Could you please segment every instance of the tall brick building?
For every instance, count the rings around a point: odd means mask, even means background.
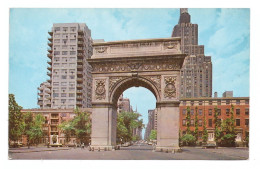
[[[172,37],[181,37],[181,52],[187,54],[187,56],[185,59],[183,68],[181,70],[180,98],[207,97],[212,97],[212,67],[211,56],[204,56],[204,45],[198,45],[198,24],[191,24],[191,17],[189,13],[187,8],[180,8],[180,14],[179,23],[173,28]]]

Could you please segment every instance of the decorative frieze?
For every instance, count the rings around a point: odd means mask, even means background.
[[[133,62],[129,61],[129,62],[126,61],[116,62],[98,63],[92,64],[93,70],[92,74],[93,73],[103,73],[120,72],[139,71],[143,71],[141,72],[148,71],[162,71],[167,70],[165,71],[172,70],[180,70],[181,66],[181,62],[177,59],[171,60],[166,59],[168,60],[154,61],[145,61]]]

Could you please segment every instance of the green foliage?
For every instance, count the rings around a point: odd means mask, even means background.
[[[195,145],[196,141],[195,135],[194,137],[192,134],[186,134],[181,137],[181,141],[183,146],[191,146]]]
[[[139,113],[131,112],[122,112],[118,114],[117,121],[117,139],[118,141],[122,139],[123,142],[125,142],[133,140],[133,136],[133,129],[138,128],[142,128],[144,127],[143,122],[144,121],[137,119],[141,116],[140,115]],[[135,139],[137,139],[138,138],[134,138]]]
[[[226,146],[230,147],[231,146],[235,146],[235,141],[236,135],[232,134],[226,134],[222,137],[221,138],[221,144],[222,146]]]
[[[228,118],[224,120],[221,126],[222,129],[221,142],[220,144],[223,146],[235,146],[235,138],[236,138],[234,116],[234,107],[235,106],[231,105],[231,111],[230,109],[231,117],[232,118]]]
[[[89,140],[91,132],[91,123],[90,114],[86,112],[81,112],[77,107],[74,112],[75,112],[76,116],[74,118],[71,122],[72,127],[70,128],[74,129],[71,131],[74,132],[78,140],[79,138],[80,142],[84,142],[86,145],[89,141]]]
[[[219,143],[222,133],[220,129],[221,125],[221,122],[219,118],[217,117],[219,117],[218,114],[218,109],[216,106],[214,109],[214,120],[215,128],[214,130],[215,136],[214,138],[217,144]]]
[[[36,114],[34,118],[32,112],[28,112],[23,115],[24,124],[24,134],[27,136],[28,148],[32,140],[33,141],[37,144],[36,145],[38,144],[39,140],[43,135],[43,130],[42,128],[45,120],[44,117],[40,114]]]
[[[72,124],[72,121],[66,121],[62,122],[61,124],[59,124],[58,128],[62,130],[61,131],[64,133],[66,141],[67,142],[69,142],[71,137],[71,136],[75,134],[75,130],[73,129],[75,129]]]
[[[187,129],[186,133],[189,134],[191,134],[190,125],[191,127],[191,117],[190,112],[190,108],[188,105],[187,110],[186,118],[187,122],[186,126],[187,124]]]
[[[157,131],[155,130],[151,130],[151,132],[149,136],[149,139],[152,140],[157,140]]]
[[[202,138],[204,143],[206,143],[208,139],[208,132],[206,126],[207,122],[206,124],[206,120],[205,111],[204,113],[204,121],[203,130],[203,134]]]
[[[195,128],[194,135],[196,139],[197,142],[198,140],[199,135],[198,128],[198,108],[196,105],[195,112]]]
[[[22,107],[18,105],[16,101],[15,100],[15,96],[13,94],[9,94],[9,108],[8,106],[9,112],[9,144],[11,140],[13,141],[17,141],[21,136],[23,133],[23,126],[24,128],[23,122],[22,115],[21,111]]]

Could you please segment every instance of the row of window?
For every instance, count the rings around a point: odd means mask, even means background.
[[[61,51],[63,52],[58,51],[54,51],[54,56],[62,54],[63,55],[68,55],[68,54],[72,55],[76,55],[76,51]]]
[[[213,119],[208,119],[208,127],[213,127]],[[241,119],[236,119],[235,122],[236,122],[236,126],[241,126]],[[182,126],[186,126],[187,125],[187,121],[188,120],[184,119],[182,121]],[[198,126],[202,126],[203,125],[203,121],[204,120],[200,119],[198,121]],[[194,126],[195,124],[195,120],[193,119],[191,119],[191,126]],[[248,126],[249,124],[249,119],[245,119],[245,125]],[[220,120],[222,119],[217,119]]]
[[[231,101],[232,100],[225,100],[226,105],[230,105]],[[199,101],[199,105],[201,105],[205,104],[205,101]],[[221,102],[221,100],[217,100],[217,105],[221,105],[222,100]],[[236,105],[240,105],[240,100],[236,100]],[[208,104],[211,105],[212,105],[213,101],[208,101]],[[245,104],[249,104],[249,100],[245,100]],[[194,105],[194,101],[190,101],[190,104],[193,105]],[[186,101],[181,102],[184,104],[182,105],[186,105]]]
[[[54,99],[55,97],[59,97],[59,94],[60,94],[61,97],[65,97],[69,96],[70,97],[75,97],[75,93],[70,93],[67,95],[67,93],[54,93],[53,94]]]
[[[203,109],[198,109],[198,115],[201,116],[203,115]],[[208,115],[211,116],[213,115],[213,109],[208,109]],[[241,113],[240,109],[235,109],[235,111],[236,115],[240,115]],[[182,111],[182,115],[186,115],[187,111],[187,109],[183,109]],[[249,108],[246,108],[245,111],[245,115],[249,115]],[[226,109],[226,115],[229,116],[230,114],[230,109]],[[190,112],[191,115],[194,115],[195,110],[193,109],[191,109]],[[218,114],[220,117],[221,113],[221,109],[218,109]]]
[[[69,42],[72,43],[76,43],[76,39],[61,39],[63,40],[59,39],[55,39],[54,42],[55,44],[63,42],[61,43],[66,44]]]
[[[64,32],[72,31],[70,32],[75,32],[77,30],[76,27],[55,27],[54,30],[55,34],[57,32],[63,31]]]

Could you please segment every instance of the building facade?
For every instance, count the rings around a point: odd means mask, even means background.
[[[32,112],[33,114],[34,115],[39,114],[43,115],[45,119],[45,123],[43,125],[43,131],[44,135],[40,141],[40,144],[46,144],[49,142],[50,144],[54,144],[52,139],[54,135],[58,138],[56,144],[73,144],[77,142],[76,136],[72,135],[69,142],[66,142],[65,134],[58,128],[59,124],[66,121],[72,120],[76,115],[74,111],[74,109],[22,109],[22,113]],[[83,108],[79,111],[91,113],[91,108]],[[23,145],[27,145],[27,138],[24,136],[22,140]]]
[[[212,97],[212,67],[211,56],[204,56],[204,45],[198,45],[198,24],[191,24],[191,18],[187,8],[180,8],[180,16],[178,24],[174,27],[172,33],[172,37],[181,37],[181,52],[187,54],[187,57],[185,58],[184,65],[181,70],[180,98],[184,98]]]
[[[51,78],[47,81],[50,85],[46,86],[50,91],[48,99],[43,98],[42,102],[38,98],[38,105],[42,108],[49,108],[60,109],[73,108],[77,107],[84,108],[91,107],[92,76],[91,73],[92,69],[90,65],[88,64],[87,59],[91,57],[92,53],[92,45],[91,32],[85,24],[81,23],[61,23],[57,24],[53,24],[52,30],[47,33],[51,36],[48,39],[48,55],[47,55],[50,60],[48,62],[49,65],[47,75]],[[43,95],[41,88],[45,86],[43,84],[39,89],[39,96]]]
[[[156,114],[156,110],[154,109],[152,110],[148,110],[148,121],[145,132],[144,138],[145,140],[149,140],[149,137],[152,130],[157,130],[157,122],[156,118],[157,120],[156,116],[157,118]]]
[[[231,112],[231,105],[235,106],[234,107],[235,133],[237,134],[236,141],[238,144],[242,144],[245,139],[249,134],[249,97],[221,97],[217,98],[187,98],[181,100],[180,109],[180,136],[186,134],[187,126],[186,127],[187,122],[186,118],[187,114],[187,107],[190,107],[191,121],[191,128],[190,126],[191,132],[195,130],[195,112],[197,106],[198,117],[199,141],[202,141],[202,134],[203,130],[204,116],[206,117],[206,126],[208,133],[208,142],[214,142],[214,126],[215,128],[214,119],[214,108],[217,107],[218,111],[219,118],[222,122],[226,119],[231,117],[230,110]]]
[[[130,102],[129,98],[125,98],[124,99],[123,94],[121,94],[118,100],[117,105],[117,111],[118,113],[125,112],[133,112],[133,110],[130,104]]]

